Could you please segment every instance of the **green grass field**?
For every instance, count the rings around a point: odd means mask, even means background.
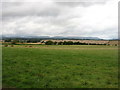
[[[2,52],[2,58],[3,67],[2,65],[3,73],[3,88],[54,88],[117,88],[118,86],[118,52],[117,47],[113,46],[98,46],[92,45],[94,46],[90,46],[82,45],[84,46],[76,45],[62,45],[64,46],[56,45],[48,45],[50,46],[44,45],[34,45],[31,47],[26,47],[23,45],[17,45],[13,47],[3,47]]]

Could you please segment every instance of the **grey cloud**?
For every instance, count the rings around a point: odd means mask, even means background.
[[[40,3],[22,2],[18,2],[6,3],[6,1],[3,5],[3,17],[2,17],[4,29],[3,27],[3,33],[4,35],[19,36],[29,36],[34,35],[38,36],[43,35],[54,36],[58,35],[69,36],[69,35],[74,36],[89,36],[107,38],[111,38],[116,37],[117,32],[116,23],[115,24],[116,19],[115,14],[117,13],[109,14],[112,8],[115,8],[111,6],[109,11],[109,4],[106,8],[106,2],[101,3],[101,2],[56,2],[44,3]],[[99,18],[97,18],[96,20],[96,15],[97,9],[103,14],[99,17],[99,13],[97,14]],[[107,19],[103,16],[108,16],[113,17],[108,19]],[[113,4],[111,2],[110,6]],[[92,7],[87,7],[90,6]],[[108,10],[107,12],[105,11]],[[95,20],[94,18],[95,16]]]
[[[55,2],[59,5],[71,7],[74,7],[79,6],[86,7],[91,6],[97,4],[105,4],[107,2],[91,2],[87,1],[89,2],[85,2],[81,1],[83,2]]]
[[[13,2],[7,3],[9,2],[5,3],[7,2],[3,3],[3,13],[2,11],[3,18],[6,17],[17,17],[32,16],[43,16],[43,17],[47,16],[51,16],[55,17],[55,16],[59,15],[59,8],[57,8],[53,6],[47,6],[41,7],[41,4],[36,2],[36,3],[29,2],[23,3],[17,3],[19,2],[15,3]]]

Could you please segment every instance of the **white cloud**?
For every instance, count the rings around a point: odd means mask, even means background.
[[[89,37],[90,36],[102,38],[117,38],[118,31],[117,27],[118,29],[118,2],[113,0],[111,2],[111,0],[103,3],[99,2],[83,2],[85,3],[79,2],[74,3],[70,2],[68,3],[62,2],[64,3],[56,2],[46,2],[33,2],[35,3],[27,2],[16,2],[15,4],[14,0],[13,1],[13,3],[9,2],[7,2],[3,3],[3,35],[7,35],[24,36],[34,35],[33,36],[37,35],[38,36],[42,35],[55,36],[61,35],[62,36],[87,36]]]

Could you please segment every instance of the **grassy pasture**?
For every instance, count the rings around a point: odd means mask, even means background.
[[[113,46],[105,46],[87,45],[89,46],[83,45],[47,45],[32,45],[32,47],[25,47],[25,45],[17,45],[13,47],[3,47],[2,52],[2,58],[3,68],[2,66],[3,72],[3,87],[18,88],[117,88],[118,86],[118,54],[117,47]]]

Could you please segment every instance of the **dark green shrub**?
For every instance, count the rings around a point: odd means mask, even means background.
[[[11,45],[11,47],[14,47],[14,45]]]
[[[6,45],[5,43],[4,47],[8,47],[7,43]]]

